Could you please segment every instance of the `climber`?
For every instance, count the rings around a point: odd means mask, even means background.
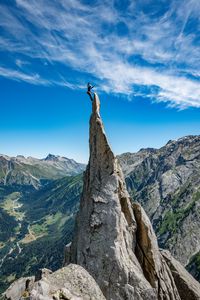
[[[90,97],[91,101],[93,101],[93,99],[92,94],[93,94],[91,90],[95,87],[93,86],[88,82],[87,87],[87,93]]]

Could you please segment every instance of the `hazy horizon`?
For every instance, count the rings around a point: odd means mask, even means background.
[[[13,154],[13,152],[8,153],[4,153],[0,152],[0,155],[4,155],[6,156],[13,157],[22,156],[26,158],[31,157],[38,159],[44,159],[49,155],[51,155],[63,157],[70,159],[73,159],[78,162],[81,163],[87,164],[89,159],[89,155],[88,158],[88,159],[84,161],[79,161],[74,158],[76,157],[70,157],[65,154],[54,153],[51,151],[41,156],[25,154],[20,153],[16,154]],[[141,150],[141,149],[145,149],[150,148],[158,149],[166,145],[170,140],[167,141],[167,142],[162,145],[158,147],[150,147],[140,148],[135,151],[126,151],[122,153],[115,153],[116,156],[121,154],[130,152],[131,153],[135,153]],[[176,141],[181,138],[188,137],[186,136],[182,136],[177,138],[173,140]]]

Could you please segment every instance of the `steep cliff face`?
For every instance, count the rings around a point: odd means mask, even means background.
[[[137,203],[133,203],[133,208],[137,224],[136,239],[136,245],[135,252],[139,262],[140,262],[144,275],[157,292],[158,299],[179,299],[179,294],[175,285],[173,277],[165,261],[160,253],[158,246],[156,237],[152,227],[149,219],[144,211],[141,206]]]
[[[142,149],[136,153],[130,153],[122,154],[119,158],[120,163],[125,173],[125,178],[129,192],[145,209],[152,222],[161,247],[169,249],[173,256],[179,260],[182,264],[187,265],[193,255],[199,255],[200,247],[200,233],[199,229],[200,223],[200,162],[200,136],[188,136],[174,141],[170,141],[163,147],[159,149]],[[188,268],[192,271],[197,267],[197,260],[194,259]],[[198,271],[193,273],[198,279]]]
[[[67,250],[67,261],[81,265],[92,275],[100,287],[107,299],[119,300],[126,299],[180,299],[180,297],[170,270],[159,251],[156,238],[148,218],[138,203],[132,206],[131,200],[127,191],[121,169],[107,141],[99,111],[100,105],[98,97],[95,93],[93,104],[93,111],[90,121],[90,156],[89,163],[85,172],[83,193],[81,199],[80,208],[76,223],[75,235],[71,246]]]

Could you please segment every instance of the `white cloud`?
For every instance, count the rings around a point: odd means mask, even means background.
[[[56,68],[59,74],[58,63],[84,74],[90,74],[95,77],[101,89],[107,92],[122,93],[128,95],[142,95],[157,101],[167,101],[182,108],[190,106],[200,107],[200,89],[199,76],[200,62],[199,57],[200,47],[196,42],[200,21],[197,12],[200,7],[199,0],[174,0],[164,12],[157,17],[156,10],[149,13],[145,12],[142,6],[138,7],[138,1],[132,1],[125,13],[115,8],[115,1],[95,1],[95,5],[87,5],[78,0],[63,0],[59,1],[39,0],[26,1],[22,0],[16,0],[17,6],[9,9],[4,5],[0,5],[3,16],[0,20],[0,26],[4,27],[5,34],[0,39],[0,50],[23,54],[27,58],[44,60],[45,67],[47,61]],[[29,75],[8,69],[7,76],[5,70],[0,75],[19,80],[25,80],[37,84],[41,84],[41,75],[39,80],[36,75]],[[60,75],[60,81],[49,75],[48,78],[43,79],[43,84],[57,84],[71,88],[83,88],[79,79],[72,83],[64,79],[64,75]],[[127,35],[120,35],[116,27],[122,23],[127,29]],[[187,24],[191,20],[196,22],[196,32],[187,29]],[[136,58],[141,57],[144,62]],[[20,64],[21,69],[24,65]]]
[[[22,72],[10,69],[4,68],[5,67],[0,67],[0,76],[13,79],[14,80],[19,81],[23,81],[36,85],[51,85],[51,83],[47,80],[43,79],[38,75],[40,74],[26,74]]]
[[[0,65],[0,76],[7,78],[9,78],[16,81],[23,81],[31,84],[38,85],[49,86],[53,85],[57,85],[65,87],[72,89],[80,88],[81,90],[83,87],[83,86],[76,84],[74,84],[68,81],[63,77],[61,77],[62,81],[53,80],[49,80],[42,78],[41,77],[38,73],[31,74],[27,74],[22,71],[19,71],[2,67]]]

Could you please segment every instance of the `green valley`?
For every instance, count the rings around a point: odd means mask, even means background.
[[[1,198],[0,211],[0,279],[1,292],[15,279],[27,274],[33,273],[41,266],[51,267],[54,270],[62,265],[64,249],[64,245],[70,241],[72,236],[75,215],[79,206],[79,199],[82,188],[82,175],[77,175],[55,180],[38,190],[13,192]]]

